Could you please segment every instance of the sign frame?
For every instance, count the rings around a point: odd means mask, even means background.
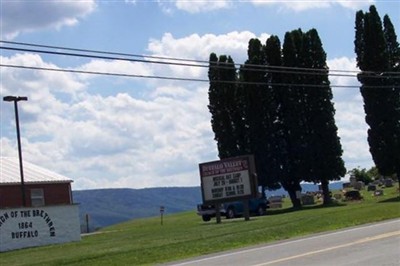
[[[254,155],[245,155],[243,156],[233,157],[220,160],[202,163],[199,164],[199,168],[201,183],[201,189],[203,201],[204,204],[213,204],[227,202],[250,199],[256,197],[258,192],[257,187],[257,178],[254,160]]]

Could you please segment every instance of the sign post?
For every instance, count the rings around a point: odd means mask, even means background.
[[[89,214],[87,213],[85,217],[86,219],[86,233],[90,233],[89,218]]]
[[[160,211],[161,225],[163,225],[163,216],[165,208],[164,206],[160,206]]]
[[[218,224],[221,223],[221,214],[220,209],[221,203],[217,203],[218,204],[215,204],[216,220],[217,225]]]

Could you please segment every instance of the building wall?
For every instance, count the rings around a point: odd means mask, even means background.
[[[31,197],[31,189],[43,189],[44,202],[45,206],[51,205],[68,204],[72,204],[72,196],[70,183],[56,183],[54,184],[25,184],[25,194],[27,207],[32,206]],[[0,185],[0,208],[21,207],[22,205],[22,193],[20,185]]]

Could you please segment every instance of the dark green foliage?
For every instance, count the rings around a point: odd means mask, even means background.
[[[324,195],[324,203],[328,204],[330,201],[328,186],[329,180],[339,180],[341,176],[344,176],[346,172],[343,161],[341,157],[343,152],[337,132],[338,130],[336,126],[334,118],[335,110],[332,101],[332,93],[328,76],[328,68],[326,62],[326,54],[323,49],[321,41],[316,30],[314,28],[305,34],[304,39],[305,56],[306,60],[305,67],[310,68],[319,69],[312,72],[305,77],[306,84],[315,85],[315,87],[307,87],[307,102],[308,126],[307,142],[309,143],[308,159],[311,163],[309,180],[305,180],[317,183],[321,182]]]
[[[372,174],[371,170],[368,170],[368,172],[365,168],[361,169],[359,168],[355,168],[351,170],[348,173],[356,178],[356,181],[361,181],[365,184],[367,185],[373,181],[374,177]]]
[[[265,48],[258,39],[252,39],[249,41],[248,54],[248,59],[240,69],[240,79],[244,84],[241,85],[244,102],[243,105],[243,117],[246,124],[247,137],[248,148],[249,152],[255,156],[255,160],[259,185],[270,189],[279,187],[277,177],[271,170],[274,166],[273,160],[274,158],[273,145],[274,139],[273,137],[274,131],[272,124],[276,117],[275,113],[276,107],[274,99],[274,94],[272,88],[266,87],[266,70],[265,65],[266,61],[265,52]]]
[[[282,90],[281,99],[282,111],[279,115],[279,119],[283,124],[283,131],[281,134],[285,143],[285,151],[287,156],[282,163],[282,169],[281,184],[288,192],[294,207],[301,207],[300,201],[296,196],[296,191],[301,190],[300,183],[303,177],[308,176],[307,160],[305,156],[307,149],[306,136],[307,138],[305,107],[305,88],[298,85],[303,83],[303,75],[288,72],[284,74],[282,80],[284,84],[288,84]],[[301,58],[302,58],[302,30],[295,30],[285,34],[282,52],[282,63],[284,67],[298,68],[302,66]]]
[[[269,90],[270,100],[269,109],[266,111],[269,113],[268,124],[270,134],[267,139],[268,143],[268,160],[266,164],[268,167],[268,175],[271,180],[281,180],[283,175],[282,167],[288,156],[286,144],[283,134],[284,130],[284,125],[282,120],[280,120],[279,115],[283,110],[284,106],[281,104],[284,91],[281,85],[282,81],[282,57],[281,44],[279,38],[276,36],[272,35],[267,41],[264,48],[266,72],[266,84],[267,82],[266,90]]]
[[[300,182],[305,181],[321,183],[325,196],[325,203],[328,204],[330,200],[328,186],[330,180],[337,180],[346,173],[342,158],[342,151],[334,119],[335,111],[332,102],[332,94],[329,84],[325,53],[316,29],[304,33],[299,29],[286,33],[282,51],[278,36],[271,36],[264,47],[258,39],[249,40],[248,59],[239,69],[239,81],[235,87],[231,82],[236,79],[235,72],[225,76],[228,69],[220,67],[221,63],[232,62],[223,55],[218,60],[216,54],[211,54],[209,75],[210,83],[209,94],[210,100],[209,108],[212,115],[212,125],[218,145],[220,158],[243,154],[254,154],[259,184],[268,189],[278,188],[280,183],[289,194],[294,207],[301,207],[301,202],[296,196],[296,192],[301,190]]]
[[[211,122],[218,148],[220,158],[225,158],[239,155],[242,148],[239,144],[243,138],[241,131],[242,131],[240,122],[241,118],[239,114],[240,110],[237,104],[235,95],[236,93],[236,71],[232,57],[222,56],[218,59],[215,54],[211,54],[210,57],[209,78],[210,82],[209,93],[209,103],[208,107],[212,116]]]
[[[262,45],[258,39],[253,39],[249,40],[248,55],[249,58],[241,68],[239,73],[241,81],[245,83],[240,85],[243,99],[243,118],[246,124],[248,148],[251,153],[254,153],[256,161],[260,161],[258,158],[263,149],[263,145],[264,129],[261,116],[263,116],[263,103],[265,96],[264,86],[260,84],[264,81],[265,72],[262,65],[263,60]],[[254,85],[250,83],[259,83]],[[258,166],[256,171],[259,171]]]
[[[361,69],[360,63],[361,65],[363,61],[364,63],[364,57],[365,53],[364,48],[365,44],[364,37],[364,18],[365,18],[364,14],[361,10],[356,13],[355,30],[355,39],[354,41],[355,49],[357,64],[357,66]]]
[[[384,30],[383,28],[384,33],[384,37],[386,42],[386,48],[388,52],[389,63],[389,67],[392,71],[399,72],[400,70],[400,49],[398,41],[397,43],[397,38],[394,27],[388,15],[385,15],[383,20]],[[397,79],[397,85],[399,84]]]
[[[379,179],[381,175],[380,174],[377,168],[374,166],[375,167],[371,167],[367,172],[368,175],[374,180]]]
[[[301,181],[321,183],[325,194],[324,203],[328,204],[330,200],[328,188],[329,180],[337,180],[346,173],[342,157],[342,150],[334,118],[335,111],[332,102],[332,92],[329,86],[328,71],[326,63],[326,54],[323,49],[321,41],[316,30],[312,29],[305,34],[300,29],[286,33],[283,48],[283,65],[295,69],[297,73],[288,73],[283,76],[283,83],[288,85],[280,90],[285,93],[281,93],[280,98],[282,109],[279,113],[283,128],[282,135],[286,143],[284,150],[288,156],[283,162],[283,171],[282,184],[288,191],[294,204],[300,204],[295,198],[295,191],[299,189],[299,185]]]
[[[382,71],[387,70],[388,64],[388,52],[386,48],[386,44],[382,28],[382,23],[380,18],[375,7],[371,5],[370,10],[371,11],[364,14],[364,25],[362,35],[363,33],[363,41],[359,44],[363,46],[364,53],[363,60],[358,61],[358,64],[361,70],[365,70],[372,71]]]
[[[399,46],[393,25],[388,16],[384,16],[383,26],[380,18],[375,6],[371,6],[368,12],[364,13],[360,10],[356,16],[355,52],[357,53],[357,63],[361,71],[358,78],[362,85],[360,89],[364,102],[364,108],[366,115],[366,121],[369,126],[368,135],[368,141],[373,159],[380,173],[384,175],[389,175],[396,173],[400,180],[400,88],[399,84],[400,70],[400,63]]]

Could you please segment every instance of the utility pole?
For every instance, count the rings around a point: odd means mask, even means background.
[[[27,97],[15,96],[7,96],[3,97],[3,100],[7,102],[14,102],[15,115],[16,123],[17,138],[18,146],[19,159],[20,173],[21,183],[22,203],[23,207],[26,207],[25,187],[24,180],[23,166],[22,153],[21,143],[20,136],[19,117],[18,114],[18,101],[27,101],[28,99]]]

